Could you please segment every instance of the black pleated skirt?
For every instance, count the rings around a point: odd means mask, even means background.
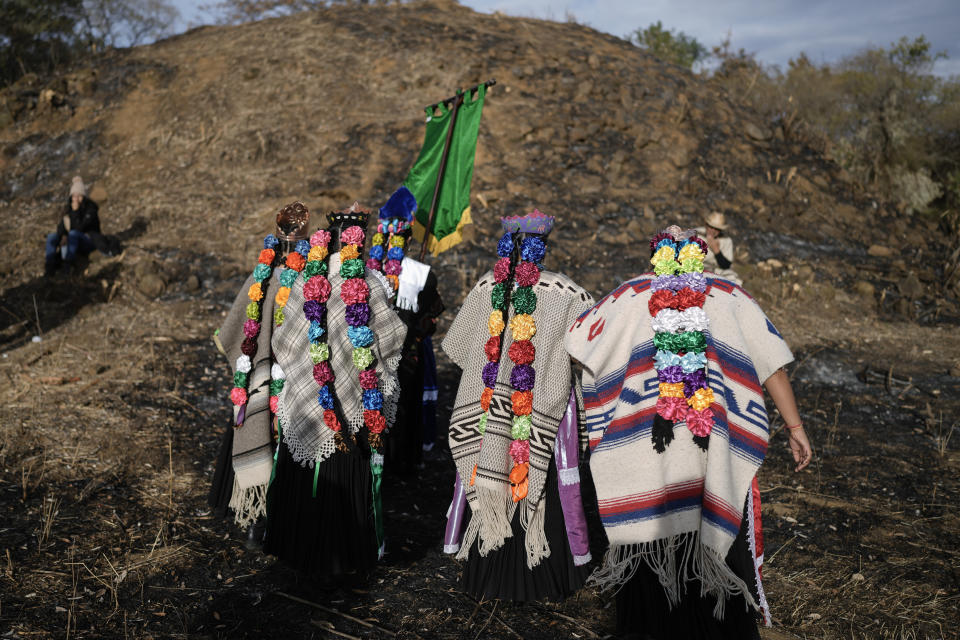
[[[234,435],[234,426],[228,426],[223,435],[219,452],[217,457],[214,475],[208,495],[208,504],[218,517],[225,517],[232,494],[234,479],[234,473],[232,467],[232,447]]]
[[[526,565],[525,533],[520,524],[520,509],[516,511],[512,524],[513,536],[506,541],[504,546],[484,557],[480,556],[477,541],[472,547],[461,578],[461,586],[463,590],[476,598],[511,600],[519,602],[540,601],[561,601],[579,589],[589,574],[587,566],[575,567],[569,546],[557,483],[557,474],[555,463],[552,459],[546,481],[545,532],[552,553],[531,570]]]
[[[616,596],[617,628],[621,638],[643,640],[759,640],[757,621],[760,615],[748,607],[742,595],[727,600],[723,621],[712,616],[716,598],[712,596],[700,596],[700,581],[689,582],[678,606],[671,608],[656,575],[642,562],[639,570],[619,591]],[[726,559],[728,566],[750,587],[754,600],[758,599],[754,566],[747,538],[747,523],[745,519]],[[678,563],[683,549],[677,551]]]
[[[319,465],[316,496],[313,496],[314,470],[296,463],[281,439],[274,477],[267,494],[267,522],[264,551],[317,578],[343,576],[368,570],[376,563],[378,552],[373,516],[372,483],[368,454],[355,445],[347,452],[338,451]]]

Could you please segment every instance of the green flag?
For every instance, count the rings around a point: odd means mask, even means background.
[[[451,137],[446,166],[437,199],[432,231],[425,239],[433,195],[442,160],[444,146],[453,108],[440,104],[441,115],[428,115],[423,145],[417,160],[403,184],[413,193],[418,204],[413,231],[415,239],[426,243],[427,248],[435,255],[456,245],[462,240],[462,228],[472,222],[470,214],[470,193],[478,131],[486,89],[482,83],[473,98],[469,92],[458,110],[454,130]]]

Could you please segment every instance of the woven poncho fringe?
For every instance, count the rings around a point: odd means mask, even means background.
[[[266,491],[273,465],[271,413],[269,409],[269,388],[272,362],[271,343],[273,324],[274,296],[279,287],[278,273],[283,270],[278,266],[267,283],[261,311],[261,328],[257,340],[258,348],[253,360],[248,383],[248,399],[243,426],[235,430],[231,462],[234,473],[234,482],[229,506],[234,512],[234,521],[244,528],[266,514]],[[246,292],[255,281],[251,274],[241,288],[217,336],[221,351],[227,356],[231,369],[235,373],[236,362],[241,353],[241,345],[245,337],[243,330],[247,306],[250,302]],[[234,421],[238,411],[234,405]]]
[[[673,439],[662,453],[657,452],[651,439],[659,389],[654,360],[656,352],[648,310],[653,276],[641,276],[618,287],[575,322],[565,339],[565,349],[584,365],[583,386],[591,455],[590,466],[597,494],[599,514],[611,547],[591,582],[605,588],[623,584],[644,561],[657,574],[671,604],[678,603],[689,580],[700,579],[702,593],[718,596],[714,615],[722,617],[726,598],[742,594],[750,607],[759,607],[746,585],[726,564],[725,558],[741,526],[747,494],[767,449],[768,423],[761,382],[793,359],[787,344],[751,297],[737,285],[706,273],[708,290],[703,308],[710,320],[710,330],[705,333],[708,383],[714,394],[714,423],[706,452],[694,443],[692,434],[683,421],[673,425]],[[685,553],[678,564],[674,555],[681,546]]]
[[[512,534],[511,524],[517,508],[521,507],[520,522],[524,531],[527,566],[533,568],[551,554],[544,530],[545,512],[544,487],[560,421],[568,403],[572,378],[570,359],[561,347],[563,335],[572,322],[593,303],[590,295],[564,275],[543,270],[535,288],[537,307],[533,314],[537,329],[532,341],[537,351],[533,365],[536,372],[533,402],[527,498],[514,504],[509,482],[512,411],[510,377],[512,367],[507,355],[512,339],[509,328],[504,333],[501,360],[485,433],[481,435],[477,427],[483,411],[479,401],[484,388],[481,372],[486,362],[484,345],[489,335],[485,326],[492,309],[490,296],[494,283],[492,272],[485,274],[469,294],[442,343],[442,348],[463,371],[449,429],[451,451],[471,508],[471,517],[465,532],[458,558],[466,558],[475,541],[482,557],[501,547]],[[476,468],[474,485],[469,484]]]
[[[611,546],[605,554],[602,565],[589,577],[588,584],[598,587],[602,590],[615,589],[630,580],[644,562],[657,576],[671,606],[678,606],[687,582],[698,579],[701,585],[700,596],[710,595],[717,599],[712,615],[723,620],[727,598],[742,594],[748,608],[761,609],[753,597],[747,584],[731,571],[726,562],[707,546],[700,544],[696,531],[644,543]],[[679,563],[675,560],[680,549],[684,551]]]

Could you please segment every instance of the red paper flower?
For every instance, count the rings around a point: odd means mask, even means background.
[[[324,410],[323,416],[324,422],[327,427],[333,431],[337,432],[341,430],[341,425],[338,419],[335,411],[331,409]]]
[[[378,385],[378,379],[375,369],[367,369],[362,371],[358,374],[359,380],[363,389],[376,389]]]
[[[366,282],[360,278],[352,278],[345,281],[341,286],[341,298],[346,305],[363,303],[367,301],[369,294],[369,288]]]
[[[314,364],[313,369],[313,377],[319,386],[323,386],[334,380],[334,374],[328,361],[325,361]]]
[[[259,263],[267,265],[271,265],[275,257],[275,252],[271,249],[265,249],[260,252],[258,259]]]
[[[686,286],[678,291],[676,298],[676,309],[682,311],[688,308],[695,307],[702,307],[705,302],[705,292],[696,292]]]
[[[667,308],[676,308],[676,299],[674,293],[667,289],[660,289],[652,294],[649,300],[648,305],[651,316],[655,316],[660,310]]]
[[[493,272],[495,282],[499,283],[506,281],[509,275],[510,262],[509,258],[502,258],[495,264]]]
[[[519,286],[533,286],[539,281],[540,271],[533,262],[523,261],[517,265],[515,272],[515,280]]]
[[[517,365],[531,364],[534,360],[535,356],[535,348],[530,340],[520,340],[512,343],[508,350],[508,357]]]
[[[485,345],[484,349],[487,357],[490,362],[498,362],[500,358],[500,336],[493,336],[488,339]]]
[[[364,410],[364,420],[365,424],[371,433],[378,434],[383,432],[386,427],[385,419],[380,411],[370,410]]]

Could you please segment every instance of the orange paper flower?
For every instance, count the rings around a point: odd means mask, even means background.
[[[263,297],[263,292],[260,283],[253,283],[248,290],[248,295],[249,299],[255,302],[260,301]]]
[[[493,394],[493,389],[485,388],[482,393],[480,402],[483,410],[486,411],[488,410]]]
[[[514,466],[510,472],[509,477],[512,489],[513,501],[518,502],[526,497],[528,492],[528,477],[529,463],[522,463]]]
[[[275,252],[271,249],[265,249],[260,252],[258,260],[259,263],[267,265],[271,265],[273,261],[275,256]]]
[[[319,245],[311,247],[311,248],[308,254],[308,258],[307,259],[311,261],[322,260],[326,258],[328,254],[328,250],[326,246]]]
[[[296,271],[302,271],[305,266],[306,261],[302,255],[298,253],[294,252],[287,256],[286,261],[286,265],[290,268]]]
[[[529,415],[532,411],[532,391],[515,391],[512,395],[512,410],[515,415]]]
[[[341,260],[344,261],[358,258],[359,254],[357,247],[354,245],[347,245],[342,247],[340,251]]]
[[[290,292],[290,287],[280,287],[275,297],[275,303],[281,307],[286,306]]]
[[[397,290],[399,285],[399,276],[390,274],[385,276],[392,285],[394,290]]]
[[[677,383],[659,383],[659,395],[662,397],[671,397],[684,398],[684,386],[682,382]]]

